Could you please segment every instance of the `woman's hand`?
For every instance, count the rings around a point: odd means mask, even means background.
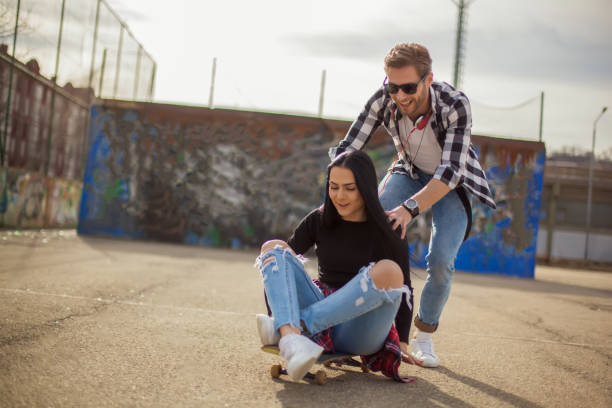
[[[400,342],[400,346],[402,354],[402,361],[409,364],[414,365],[423,366],[423,361],[417,359],[410,354],[408,350],[408,344],[404,342]]]

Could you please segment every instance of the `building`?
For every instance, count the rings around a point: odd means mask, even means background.
[[[558,261],[586,261],[600,263],[612,263],[612,161],[596,161],[593,170],[591,216],[588,249],[586,244],[587,226],[587,204],[589,177],[589,156],[558,156],[548,157],[545,168],[541,212],[538,240],[538,260],[553,262]]]

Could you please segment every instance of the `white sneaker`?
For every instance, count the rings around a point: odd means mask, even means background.
[[[287,365],[287,373],[294,381],[298,381],[302,379],[317,360],[323,351],[323,348],[308,338],[302,335],[292,333],[282,337],[279,342],[280,355],[285,358]]]
[[[274,329],[274,319],[264,314],[256,314],[257,328],[258,332],[262,345],[277,345],[280,339],[280,335],[278,331]]]
[[[423,366],[426,367],[433,368],[438,367],[439,363],[439,358],[435,353],[431,333],[417,331],[413,339],[411,340],[410,345],[412,349],[412,356],[418,359],[423,361]]]

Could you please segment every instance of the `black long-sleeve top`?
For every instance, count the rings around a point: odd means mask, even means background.
[[[319,280],[333,287],[338,288],[344,285],[356,275],[362,267],[388,257],[389,250],[384,248],[381,233],[367,221],[361,222],[340,221],[332,228],[326,228],[323,224],[320,209],[315,209],[302,220],[288,241],[289,246],[298,254],[304,254],[314,245],[318,260],[319,274]],[[395,324],[401,342],[408,342],[409,334],[412,318],[412,294],[409,299],[410,305],[409,309],[403,295],[401,304],[395,319]],[[398,263],[403,272],[405,284],[412,290],[409,265],[406,257],[404,264]]]

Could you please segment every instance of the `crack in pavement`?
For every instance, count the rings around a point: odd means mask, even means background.
[[[88,313],[72,313],[62,317],[51,319],[39,324],[29,325],[22,329],[27,333],[20,335],[16,335],[0,338],[0,348],[7,346],[35,341],[48,333],[50,329],[59,328],[61,323],[66,320],[71,319],[74,317],[84,317],[91,316],[99,312],[100,309],[105,308],[109,304],[103,304],[99,305],[94,305],[92,311]]]

